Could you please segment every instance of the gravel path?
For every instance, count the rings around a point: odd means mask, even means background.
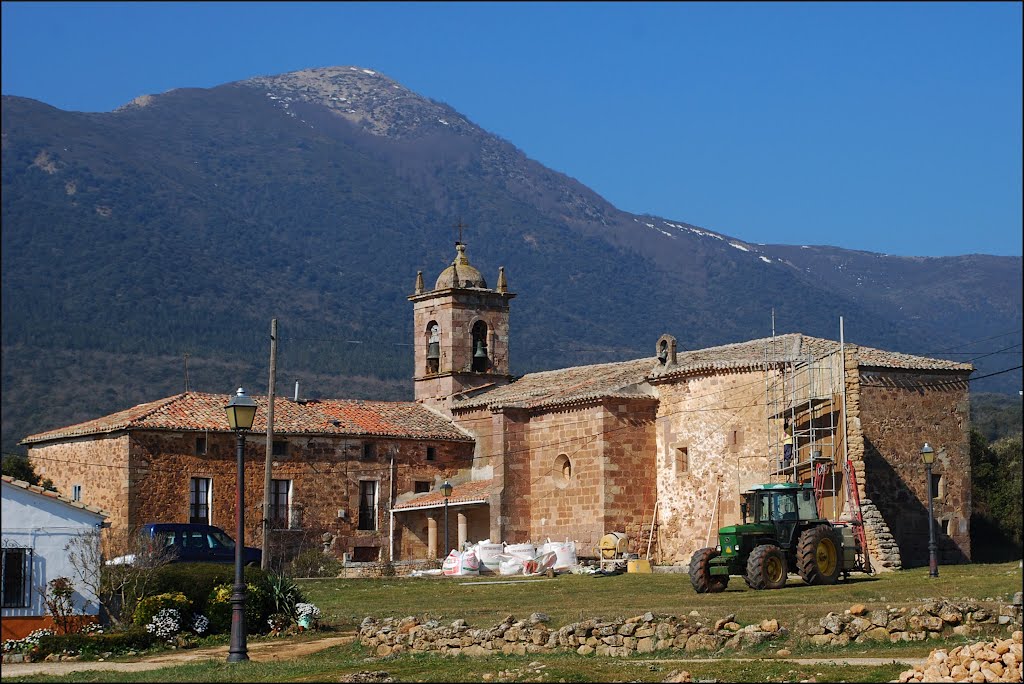
[[[216,647],[176,651],[152,656],[143,661],[123,662],[72,661],[4,664],[0,673],[3,678],[41,674],[58,677],[72,672],[85,671],[144,671],[209,659],[227,659],[228,645]],[[312,640],[294,641],[268,641],[248,644],[248,653],[251,660],[261,662],[295,659],[333,646],[350,643],[355,639],[353,634]]]

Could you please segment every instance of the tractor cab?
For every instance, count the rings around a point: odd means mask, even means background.
[[[740,504],[744,523],[746,523],[748,514],[752,512],[754,523],[770,522],[775,523],[783,523],[791,521],[803,521],[819,519],[813,487],[810,483],[800,484],[783,483],[758,485],[744,493],[744,501]]]

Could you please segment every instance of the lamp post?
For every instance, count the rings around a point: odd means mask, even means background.
[[[926,494],[928,501],[928,514],[929,536],[928,550],[929,552],[929,578],[938,578],[937,548],[935,540],[934,527],[933,502],[932,489],[932,468],[935,456],[934,449],[926,442],[920,452],[922,461],[926,468]]]
[[[445,558],[450,551],[449,546],[448,512],[448,500],[453,490],[453,486],[446,480],[441,486],[440,490],[444,498],[444,530],[445,552]]]
[[[231,634],[227,662],[238,662],[250,660],[247,653],[245,611],[246,589],[243,573],[244,535],[244,464],[245,432],[252,427],[257,407],[255,401],[245,394],[244,388],[238,388],[236,395],[232,397],[225,409],[229,426],[236,434],[236,526],[235,549],[235,574],[234,585],[231,597],[232,609]]]

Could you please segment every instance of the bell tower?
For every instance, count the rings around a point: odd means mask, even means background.
[[[414,294],[408,297],[414,307],[414,373],[415,399],[446,412],[455,396],[474,389],[504,385],[510,381],[508,344],[509,324],[509,302],[515,295],[509,292],[503,266],[499,271],[496,289],[489,289],[481,273],[471,265],[466,255],[466,244],[455,242],[456,255],[451,264],[440,273],[432,290],[425,289],[422,271],[417,274]]]

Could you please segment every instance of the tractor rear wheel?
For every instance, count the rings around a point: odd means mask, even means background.
[[[812,585],[831,585],[836,583],[842,569],[840,560],[841,546],[837,533],[830,525],[819,525],[805,531],[800,535],[796,555],[799,574],[806,583]]]
[[[784,587],[787,581],[788,571],[785,555],[778,546],[771,544],[764,544],[755,548],[748,558],[746,578],[747,585],[756,590],[771,589],[778,589]]]
[[[724,591],[728,585],[729,575],[710,575],[710,560],[719,555],[716,548],[706,547],[695,552],[691,558],[689,569],[690,582],[697,593],[718,593]]]

